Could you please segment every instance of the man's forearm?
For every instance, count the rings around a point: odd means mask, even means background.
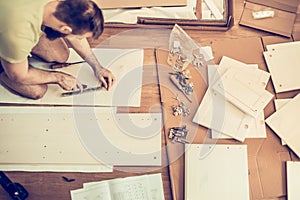
[[[11,81],[17,82],[21,84],[31,85],[42,84],[53,83],[57,83],[59,80],[60,76],[58,72],[51,72],[39,69],[34,68],[29,66],[28,60],[27,59],[22,62],[18,63],[11,63],[4,60],[1,60],[2,65],[7,76]]]
[[[83,59],[91,66],[96,76],[104,71],[105,69],[99,62],[97,58],[92,51],[92,50],[86,38],[80,40],[75,38],[66,38],[66,39],[69,44],[82,58]]]
[[[82,39],[70,38],[72,39],[67,39],[68,42],[71,47],[73,47],[76,52],[91,66],[93,70],[95,75],[100,81],[108,91],[111,87],[115,79],[114,75],[100,64],[97,58],[94,54],[87,40],[88,39]]]
[[[15,78],[15,81],[27,85],[46,84],[53,83],[57,83],[62,79],[62,75],[58,72],[52,72],[34,68],[33,67],[29,67],[27,73]]]

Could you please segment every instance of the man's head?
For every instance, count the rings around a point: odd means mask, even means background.
[[[54,39],[59,37],[63,37],[69,34],[78,35],[83,35],[87,33],[91,33],[93,38],[98,38],[102,34],[104,27],[104,21],[103,16],[101,10],[93,1],[89,0],[63,0],[59,1],[55,11],[53,14],[58,20],[66,24],[64,31],[58,31],[53,29],[49,27],[44,27],[44,31],[49,39]]]

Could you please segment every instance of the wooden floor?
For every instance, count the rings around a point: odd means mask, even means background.
[[[9,172],[6,173],[12,181],[21,183],[28,191],[30,200],[70,200],[70,190],[81,188],[83,183],[87,182],[104,180],[122,177],[152,173],[162,173],[165,196],[165,200],[172,200],[172,194],[169,170],[167,163],[168,158],[166,152],[163,152],[163,161],[164,167],[115,167],[113,173],[39,173]],[[147,83],[143,86],[142,95],[142,106],[139,108],[131,108],[129,112],[155,112],[160,111],[160,107],[155,105],[160,105],[160,101],[159,90],[157,82],[157,76],[155,68],[155,58],[153,48],[168,48],[168,40],[170,29],[142,29],[120,28],[107,28],[104,32],[103,36],[97,41],[90,41],[93,47],[108,47],[140,48],[144,48],[146,57],[145,62],[143,81]],[[185,30],[194,40],[203,45],[207,45],[207,38],[214,38],[219,40],[222,38],[234,38],[255,37],[270,36],[272,34],[237,25],[243,9],[244,0],[234,0],[234,26],[229,30],[225,32],[200,31],[192,30]],[[296,41],[300,31],[300,16],[298,14],[294,30]],[[0,200],[10,199],[3,189],[0,187]],[[63,176],[69,178],[76,179],[72,182],[68,182],[64,181]],[[118,112],[126,112],[128,108],[118,108]]]

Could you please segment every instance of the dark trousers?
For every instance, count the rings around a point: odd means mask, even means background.
[[[2,66],[0,61],[0,73],[2,73],[4,71]]]

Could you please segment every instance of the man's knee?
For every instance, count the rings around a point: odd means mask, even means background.
[[[44,96],[47,91],[48,87],[46,84],[42,85],[35,86],[35,88],[33,89],[31,94],[28,94],[28,98],[30,98],[36,100],[40,99]]]
[[[58,38],[55,40],[51,41],[46,38],[44,37],[46,36],[42,36],[40,39],[39,43],[33,48],[31,53],[49,62],[58,62],[63,63],[67,61],[69,57],[70,52],[68,47],[66,43],[63,38]]]

